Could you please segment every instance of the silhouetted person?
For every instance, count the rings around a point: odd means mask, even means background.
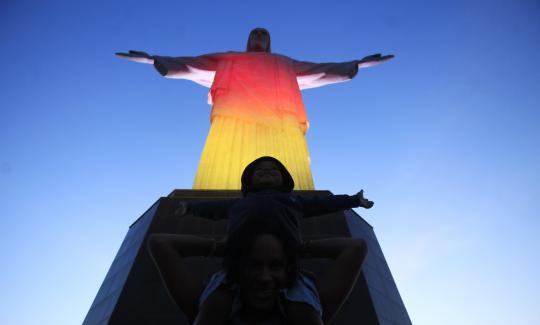
[[[361,206],[365,208],[371,208],[373,203],[363,197],[363,191],[354,196],[342,195],[332,195],[324,197],[306,197],[291,193],[295,183],[287,170],[278,160],[272,157],[260,157],[247,166],[242,176],[242,191],[244,198],[238,199],[188,203],[181,203],[175,214],[180,217],[188,213],[193,215],[216,220],[229,218],[228,241],[232,246],[241,246],[245,232],[246,225],[256,223],[286,233],[291,242],[288,246],[294,252],[301,242],[298,226],[299,219],[306,217],[311,217]],[[287,313],[297,315],[304,320],[304,324],[314,323],[318,324],[323,316],[321,304],[313,278],[308,276],[304,273],[295,273],[294,282],[288,286],[294,288],[289,291],[284,291],[284,298],[287,303]],[[227,305],[227,301],[234,299],[231,291],[223,288],[227,283],[238,283],[237,272],[232,272],[229,263],[230,259],[224,258],[224,271],[218,272],[213,278],[203,294],[204,300],[209,297],[208,301],[201,317],[206,318],[205,311],[215,315],[220,306]],[[233,253],[239,249],[238,247],[231,252]],[[314,322],[307,322],[308,318]]]
[[[363,239],[339,238],[311,241],[297,249],[296,242],[284,228],[278,227],[271,223],[249,221],[245,224],[235,238],[230,238],[226,244],[210,239],[188,235],[154,234],[149,237],[148,246],[152,257],[171,296],[186,315],[190,322],[197,324],[317,324],[328,323],[334,316],[348,296],[357,279],[361,267],[367,253],[366,243]],[[224,257],[224,264],[229,280],[220,272],[214,275],[205,290],[202,283],[197,281],[196,270],[190,269],[185,257],[198,256]],[[297,261],[298,257],[334,259],[332,265],[322,277],[316,279],[302,272],[298,272]],[[298,288],[299,278],[304,282],[305,288]],[[314,310],[313,305],[317,305],[319,310]]]
[[[175,214],[181,216],[188,213],[196,216],[214,220],[229,219],[228,236],[233,235],[252,214],[253,210],[264,206],[268,211],[272,211],[273,218],[269,222],[277,223],[286,228],[299,243],[300,237],[298,230],[298,219],[307,218],[358,207],[369,209],[373,206],[373,202],[364,198],[363,190],[354,196],[344,195],[332,195],[321,197],[307,197],[293,193],[295,183],[291,175],[282,163],[273,157],[265,156],[252,161],[245,169],[241,178],[243,199],[236,199],[196,202],[180,202]]]

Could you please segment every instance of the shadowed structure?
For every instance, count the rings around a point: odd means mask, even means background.
[[[226,234],[227,220],[213,221],[188,215],[184,217],[170,217],[179,201],[192,201],[240,197],[240,191],[226,190],[175,190],[167,197],[162,197],[139,218],[131,226],[83,323],[84,325],[113,324],[188,324],[186,318],[168,295],[146,249],[146,240],[149,233],[167,233],[188,234],[221,238]],[[410,320],[371,226],[351,209],[347,211],[301,220],[300,227],[303,237],[307,239],[334,237],[357,237],[366,239],[368,243],[369,253],[361,274],[350,296],[334,320],[332,324],[411,324]],[[191,263],[195,273],[205,280],[209,279],[211,274],[221,268],[221,260],[216,258],[191,258]],[[330,261],[322,259],[302,260],[301,266],[317,274],[321,274]],[[327,191],[298,191],[304,196],[323,196],[331,193]]]

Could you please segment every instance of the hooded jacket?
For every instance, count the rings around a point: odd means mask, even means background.
[[[294,186],[294,180],[283,164],[278,160],[272,157],[265,156],[257,159],[246,167],[241,177],[243,198],[228,200],[194,202],[189,204],[187,213],[197,216],[214,220],[229,219],[228,236],[233,236],[246,221],[261,218],[266,222],[284,227],[297,243],[300,243],[300,236],[298,228],[299,219],[317,216],[348,209],[360,206],[360,201],[357,196],[341,195],[331,195],[323,197],[306,197],[292,193]],[[252,176],[258,163],[264,161],[270,161],[278,167],[282,175],[282,187],[265,189],[255,187],[251,182]]]

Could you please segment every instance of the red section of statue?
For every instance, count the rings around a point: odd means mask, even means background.
[[[154,64],[159,72],[166,77],[191,80],[207,87],[211,87],[210,96],[213,103],[212,117],[219,116],[239,118],[247,122],[256,122],[264,125],[275,126],[286,114],[294,117],[300,125],[307,129],[307,118],[301,95],[300,89],[311,88],[348,80],[356,75],[358,68],[358,61],[352,61],[340,63],[314,63],[297,61],[282,55],[263,52],[228,52],[226,53],[210,54],[197,57],[168,57],[154,56]]]
[[[264,52],[248,52],[246,53],[232,53],[224,55],[218,68],[211,90],[211,96],[213,100],[212,116],[222,116],[239,118],[247,122],[250,121],[262,124],[274,124],[280,122],[275,119],[281,120],[284,113],[294,116],[300,124],[305,125],[307,121],[306,114],[302,100],[293,65],[293,61],[285,57]]]

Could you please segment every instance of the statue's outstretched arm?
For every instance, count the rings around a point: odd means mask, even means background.
[[[354,78],[360,68],[365,68],[385,62],[395,57],[392,55],[381,56],[381,54],[376,54],[374,55],[367,56],[360,60],[355,60],[346,62],[328,63],[316,63],[305,61],[297,61],[293,60],[293,66],[297,76],[297,79],[300,89],[304,89],[313,88],[335,83],[347,81]]]
[[[382,56],[378,53],[373,55],[367,56],[358,61],[358,67],[359,69],[371,67],[385,62],[390,60],[395,57],[393,56],[395,55],[388,55]]]
[[[174,57],[151,55],[144,52],[131,50],[126,53],[115,53],[118,57],[141,63],[153,64],[157,71],[164,77],[176,79],[187,79],[206,87],[210,87],[213,81],[215,73],[217,69],[219,59],[219,55],[214,54],[210,54],[193,57]]]
[[[145,52],[129,50],[128,53],[117,52],[115,54],[117,57],[141,63],[154,64],[154,60],[153,57],[146,53]]]

